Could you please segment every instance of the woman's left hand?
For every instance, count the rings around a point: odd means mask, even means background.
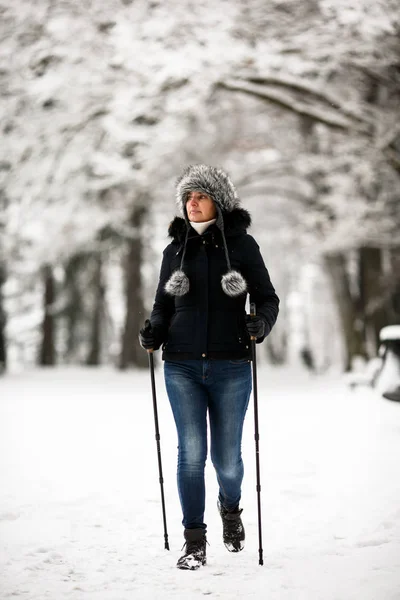
[[[245,319],[246,323],[246,327],[248,332],[251,337],[258,338],[263,337],[265,333],[265,323],[263,319],[257,316],[252,317],[251,315],[246,315]]]

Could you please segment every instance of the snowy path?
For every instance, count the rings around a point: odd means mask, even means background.
[[[208,565],[197,572],[181,572],[174,567],[182,546],[181,518],[175,483],[176,434],[163,388],[162,371],[157,372],[161,437],[171,552],[164,551],[154,428],[148,373],[116,373],[112,370],[66,369],[10,375],[0,380],[0,598],[48,599],[141,600],[179,598],[267,598],[281,600],[400,600],[400,404],[387,402],[366,389],[351,393],[337,380],[265,368],[260,369],[260,415],[264,553],[264,567],[258,566],[258,553],[252,408],[247,417],[243,450],[246,470],[242,503],[247,536],[245,551],[235,556],[227,553],[221,542],[221,527],[215,504],[217,489],[211,464],[207,466]]]

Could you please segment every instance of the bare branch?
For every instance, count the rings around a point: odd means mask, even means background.
[[[242,78],[250,83],[281,87],[285,89],[290,89],[297,92],[301,92],[302,96],[310,96],[310,100],[318,100],[337,110],[342,114],[354,119],[362,123],[370,119],[365,115],[359,114],[354,110],[343,104],[340,98],[330,91],[322,90],[320,86],[313,85],[310,81],[306,83],[288,75],[283,76],[271,75],[265,75],[261,76],[251,76]]]
[[[273,89],[263,85],[254,84],[238,80],[228,80],[219,82],[220,86],[227,89],[241,91],[272,102],[295,113],[309,117],[315,121],[322,123],[332,128],[345,131],[356,130],[360,133],[370,136],[370,124],[363,122],[355,122],[350,119],[336,109],[333,111],[326,107],[312,106],[306,101],[298,98],[284,90]],[[310,89],[309,94],[313,95]]]

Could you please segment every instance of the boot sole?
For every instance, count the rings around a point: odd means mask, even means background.
[[[178,569],[183,570],[196,570],[200,568],[201,566],[205,566],[206,564],[206,560],[199,562],[197,560],[196,564],[191,565],[189,564],[178,564],[176,565]]]
[[[240,547],[235,546],[231,543],[228,543],[224,542],[224,544],[227,550],[232,553],[237,553],[243,550],[244,548],[244,541],[241,541],[240,543],[239,541]]]

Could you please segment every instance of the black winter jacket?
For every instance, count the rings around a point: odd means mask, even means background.
[[[212,224],[201,236],[192,228],[189,233],[184,264],[184,269],[190,281],[190,291],[184,296],[171,296],[166,293],[164,287],[170,276],[180,265],[186,229],[184,218],[176,217],[169,226],[169,234],[173,241],[164,250],[158,287],[150,319],[155,335],[155,350],[162,345],[164,360],[181,360],[206,358],[217,359],[230,359],[251,358],[250,339],[245,326],[245,314],[246,294],[231,298],[222,291],[221,278],[227,271],[227,267],[220,229]],[[278,299],[256,242],[246,231],[251,223],[250,215],[246,210],[238,208],[224,214],[224,230],[232,268],[240,272],[246,280],[251,302],[256,304],[257,315],[262,317],[266,324],[265,337],[269,334],[277,318],[279,307]],[[264,338],[258,338],[257,343],[262,342]]]

